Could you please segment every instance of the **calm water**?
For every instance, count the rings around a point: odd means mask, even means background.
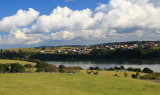
[[[160,60],[154,59],[156,60],[109,60],[105,61],[107,60],[103,61],[47,61],[47,63],[51,64],[55,64],[57,66],[61,65],[68,66],[79,66],[83,68],[84,69],[88,69],[89,67],[93,67],[97,66],[101,68],[101,69],[106,68],[108,68],[116,66],[122,66],[122,65],[126,68],[131,67],[145,69],[143,68],[147,67],[151,69],[156,72],[160,72]]]

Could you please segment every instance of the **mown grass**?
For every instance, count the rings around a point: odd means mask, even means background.
[[[0,64],[5,64],[10,63],[8,64],[13,63],[18,63],[23,65],[27,64],[31,64],[33,66],[37,65],[35,64],[37,63],[24,61],[16,60],[12,60],[0,59]]]
[[[85,71],[79,72],[81,73],[70,75],[72,74],[60,73],[32,73],[12,74],[0,74],[0,80],[1,84],[0,89],[0,95],[159,95],[160,91],[160,85],[159,83],[141,80],[135,79],[128,77],[127,78],[123,77],[123,72],[118,72],[120,76],[120,77],[113,76],[113,75],[118,73],[114,71],[100,71],[98,75],[89,74],[91,75],[89,75],[85,73]],[[133,72],[129,72],[127,73],[131,73]]]

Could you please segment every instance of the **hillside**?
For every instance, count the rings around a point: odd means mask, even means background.
[[[35,64],[37,63],[24,61],[16,60],[10,60],[4,59],[0,59],[0,64],[5,64],[10,63],[8,64],[13,63],[18,63],[23,65],[27,64],[31,64],[33,66],[37,65]]]
[[[126,78],[122,77],[123,73],[121,72],[118,73],[121,77],[118,77],[111,75],[117,73],[113,71],[112,72],[104,71],[99,73],[99,75],[95,75],[91,74],[92,75],[85,74],[85,72],[82,72],[78,74],[73,75],[64,73],[32,73],[12,74],[0,74],[0,79],[1,83],[0,90],[0,95],[136,95],[159,95],[160,91],[159,92],[160,87],[160,83],[153,82],[141,80],[133,79],[129,78],[131,77]]]

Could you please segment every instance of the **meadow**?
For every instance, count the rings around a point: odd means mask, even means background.
[[[4,59],[0,59],[0,64],[5,64],[10,63],[8,64],[13,63],[18,63],[22,65],[29,64],[31,64],[33,66],[37,65],[35,64],[37,63],[24,61],[16,60],[10,60]]]
[[[87,75],[85,69],[77,74],[61,73],[24,73],[4,74],[0,74],[0,80],[1,84],[0,89],[0,95],[136,95],[159,95],[160,91],[160,83],[153,82],[149,81],[134,79],[133,79],[129,76],[134,73],[132,72],[128,72],[128,77],[124,77],[123,72],[107,71],[100,71],[98,75],[88,74]],[[117,74],[119,75],[119,77],[115,76],[112,75]],[[141,75],[143,74],[142,72]]]

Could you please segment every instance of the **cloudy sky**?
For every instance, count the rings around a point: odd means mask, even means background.
[[[160,0],[0,0],[0,48],[6,48],[25,47],[42,46],[73,45],[84,45],[101,43],[123,41],[149,40],[160,40]]]

